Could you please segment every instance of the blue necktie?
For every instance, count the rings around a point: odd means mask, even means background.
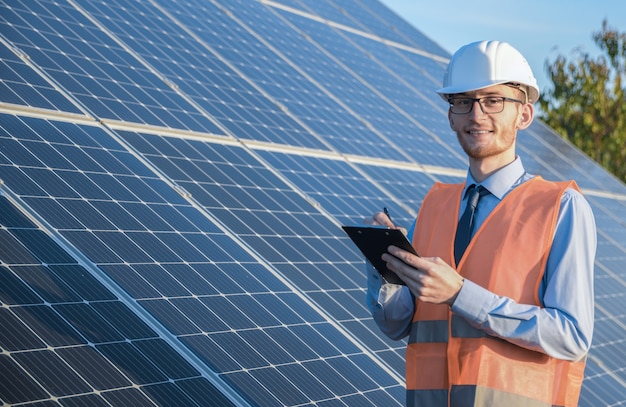
[[[483,187],[472,184],[467,191],[468,198],[465,210],[458,224],[454,245],[454,253],[456,265],[460,261],[471,238],[474,225],[474,215],[480,198],[489,193],[489,191]]]

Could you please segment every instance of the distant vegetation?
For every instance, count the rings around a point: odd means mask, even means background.
[[[626,32],[622,33],[609,27],[604,19],[601,31],[592,33],[592,38],[602,53],[594,59],[590,54],[579,49],[573,51],[571,61],[559,54],[553,62],[546,61],[546,67],[554,88],[544,91],[539,101],[541,109],[539,117],[564,137],[572,142],[588,155],[626,183],[626,91],[624,81],[626,77]]]

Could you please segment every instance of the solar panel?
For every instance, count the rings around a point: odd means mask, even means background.
[[[5,103],[19,105],[28,105],[34,108],[38,108],[56,110],[63,112],[80,114],[80,110],[75,106],[66,97],[62,95],[60,90],[55,88],[49,83],[44,80],[34,69],[20,58],[28,58],[18,49],[11,50],[5,42],[0,43],[0,70],[2,73],[2,78],[0,78],[0,92],[3,96],[1,101]]]
[[[0,324],[0,400],[7,405],[118,406],[185,405],[194,406],[370,406],[404,405],[404,341],[393,342],[379,332],[365,305],[366,279],[361,256],[338,226],[355,222],[387,206],[396,221],[409,228],[432,182],[458,182],[465,177],[465,159],[449,129],[444,104],[435,93],[448,57],[437,45],[375,0],[269,1],[250,0],[157,2],[80,0],[68,3],[34,0],[26,3],[0,1]],[[550,179],[576,179],[594,209],[599,233],[596,267],[596,330],[580,406],[615,405],[625,402],[624,340],[626,281],[622,265],[626,257],[626,187],[538,121],[518,138],[525,167]]]
[[[4,403],[13,404],[57,398],[69,403],[87,402],[91,405],[104,404],[105,399],[130,400],[124,395],[134,383],[133,399],[142,404],[168,402],[155,390],[162,387],[182,394],[186,385],[205,388],[204,393],[177,398],[202,404],[202,396],[209,396],[225,405],[233,405],[187,361],[97,278],[49,235],[18,209],[8,196],[1,195],[0,200],[0,238],[2,242],[0,276],[2,283],[0,316],[4,329],[0,333],[0,345],[3,350],[0,395]]]
[[[196,109],[166,82],[138,60],[113,37],[104,31],[80,9],[72,5],[42,0],[28,5],[17,3],[7,4],[3,2],[1,16],[3,37],[15,48],[21,50],[31,62],[43,70],[50,80],[68,92],[95,117],[215,133],[219,133],[217,126],[208,118]]]
[[[335,227],[300,196],[285,186],[262,165],[252,166],[253,156],[240,147],[174,138],[169,139],[120,131],[119,136],[137,148],[151,144],[163,160],[154,160],[159,169],[180,187],[191,193],[202,209],[215,216],[224,210],[250,227],[248,233],[238,230],[237,239],[247,243],[250,249],[245,250],[180,196],[154,175],[130,175],[126,169],[138,166],[134,156],[120,146],[94,147],[78,144],[89,157],[102,166],[100,171],[66,162],[66,168],[48,166],[29,161],[28,166],[13,162],[18,168],[14,176],[34,180],[17,192],[26,205],[47,206],[44,201],[53,201],[76,220],[74,228],[57,226],[60,235],[100,270],[145,312],[149,313],[169,333],[205,363],[205,369],[223,374],[232,386],[269,377],[269,372],[253,379],[248,370],[275,370],[275,365],[295,364],[296,360],[284,349],[279,338],[274,342],[265,331],[281,327],[292,331],[300,346],[312,346],[318,371],[333,370],[350,382],[359,366],[368,362],[357,356],[363,355],[382,365],[382,361],[366,352],[362,344],[337,325],[339,316],[344,319],[368,318],[365,308],[348,289],[362,294],[362,282],[356,284],[350,276],[330,262],[342,260],[347,264],[357,264],[359,259],[343,239],[342,245],[352,258],[346,261],[340,251],[328,256],[338,242]],[[299,262],[308,263],[310,273],[320,273],[320,268],[327,268],[326,284],[334,290],[312,289],[310,293],[293,288],[289,273],[302,272],[293,266]],[[385,386],[401,386],[394,374],[377,372],[376,381],[365,372],[362,387],[352,384],[352,391],[366,393],[389,392],[377,384],[384,378]],[[110,326],[93,322],[87,331],[102,335],[87,339],[93,343],[123,341],[122,335],[109,336]],[[277,398],[283,403],[291,404],[280,392],[287,383],[276,379],[264,384],[268,395],[253,396]],[[30,124],[42,136],[60,123],[31,119]],[[35,134],[13,140],[25,149],[36,150]],[[99,127],[78,127],[94,140],[107,136]],[[97,193],[80,186],[97,176]],[[290,380],[297,387],[306,388],[310,378],[302,373],[302,382]],[[76,316],[82,324],[95,319],[83,314]],[[307,229],[306,222],[315,222],[317,236]],[[219,219],[227,227],[236,226],[225,216]],[[283,219],[280,231],[271,223]],[[262,189],[262,179],[275,190]],[[18,134],[29,134],[25,123]],[[268,263],[277,262],[271,270],[262,265]],[[155,158],[139,150],[148,161]],[[220,183],[212,177],[221,173]],[[81,173],[86,174],[84,178],[74,178]],[[265,262],[254,261],[259,255]],[[326,250],[326,258],[318,255]],[[323,377],[320,386],[327,385]]]

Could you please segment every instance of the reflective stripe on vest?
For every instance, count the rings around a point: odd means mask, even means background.
[[[512,397],[509,393],[479,386],[453,386],[450,395],[450,406],[458,407],[475,406],[483,406],[496,407],[500,406],[511,407],[517,406],[530,407],[560,407],[547,403],[517,396]],[[448,406],[448,390],[407,390],[406,405],[410,407],[427,407]]]
[[[564,361],[514,345],[475,328],[462,318],[452,314],[447,306],[417,302],[406,355],[407,406],[481,406],[504,405],[508,407],[527,406],[576,406],[582,384],[585,363]],[[537,177],[512,190],[493,211],[477,231],[457,269],[461,275],[499,295],[507,296],[520,303],[540,305],[537,292],[544,271],[555,228],[561,197],[567,187],[578,188],[574,183],[552,183]],[[463,185],[435,184],[424,200],[418,216],[413,244],[423,256],[440,258],[454,266],[453,245]],[[498,242],[497,250],[492,242]],[[488,271],[497,270],[497,275]]]

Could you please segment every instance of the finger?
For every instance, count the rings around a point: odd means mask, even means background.
[[[389,253],[384,253],[381,257],[381,259],[387,263],[390,266],[397,268],[405,264],[401,259]]]
[[[378,212],[373,215],[374,224],[385,226],[392,228],[395,228],[395,226],[388,216],[383,212]]]
[[[418,292],[421,288],[421,281],[422,275],[418,270],[405,263],[401,260],[387,253],[382,256],[387,268],[397,274],[399,278],[405,282],[412,292]]]
[[[364,224],[375,225],[384,225],[385,217],[385,215],[381,216],[379,215],[383,212],[379,212],[374,214],[370,217],[364,218],[363,221]]]
[[[395,257],[399,259],[403,262],[412,266],[418,268],[424,265],[419,256],[417,256],[412,253],[392,245],[388,247],[388,252]]]

